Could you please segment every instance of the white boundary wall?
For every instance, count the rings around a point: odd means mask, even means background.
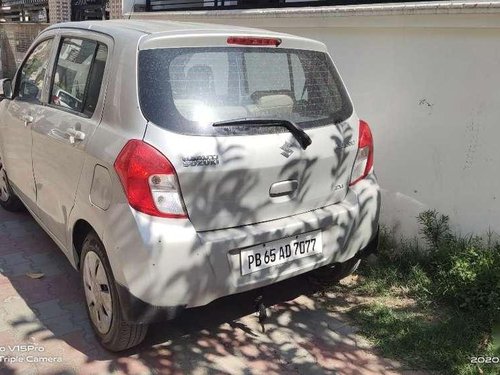
[[[376,170],[383,189],[383,223],[406,236],[416,235],[416,215],[427,208],[434,208],[450,216],[455,227],[463,233],[484,233],[489,229],[500,232],[500,2],[452,2],[393,4],[363,6],[224,11],[137,13],[131,17],[183,21],[221,23],[264,28],[318,39],[326,43],[347,85],[359,115],[371,124],[376,144]],[[128,3],[123,3],[123,9],[130,9]]]

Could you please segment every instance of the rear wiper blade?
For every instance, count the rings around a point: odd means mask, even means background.
[[[216,122],[211,125],[215,127],[236,126],[244,126],[267,127],[284,127],[288,129],[297,140],[304,151],[312,142],[311,138],[307,134],[303,129],[293,122],[288,120],[282,119],[272,119],[258,118],[254,119],[250,118],[242,118],[238,119]]]

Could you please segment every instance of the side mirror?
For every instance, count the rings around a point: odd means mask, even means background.
[[[5,79],[1,79],[0,82],[0,100],[7,99],[12,99],[12,83],[11,79],[7,78]]]

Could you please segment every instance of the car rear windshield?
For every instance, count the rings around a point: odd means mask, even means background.
[[[292,121],[304,129],[342,122],[351,116],[353,109],[347,93],[329,56],[322,52],[288,49],[222,47],[224,48],[169,48],[142,50],[139,54],[139,92],[141,109],[147,119],[157,125],[178,133],[200,135],[223,135],[254,134],[287,131],[282,128],[228,127],[216,128],[211,125],[215,122],[243,119],[282,119]]]

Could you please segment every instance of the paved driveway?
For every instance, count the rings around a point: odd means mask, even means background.
[[[144,344],[121,355],[110,354],[99,347],[87,321],[78,274],[50,239],[27,213],[11,214],[0,209],[0,374],[99,374],[323,374],[328,373],[351,374],[401,373],[401,368],[398,364],[375,355],[366,342],[359,338],[343,316],[327,310],[322,302],[327,297],[315,292],[313,284],[307,277],[297,278],[267,289],[265,295],[272,307],[272,316],[263,333],[252,312],[254,295],[250,293],[225,298],[205,307],[189,311],[176,321],[152,326]],[[43,279],[33,279],[25,275],[31,272],[44,273]]]

